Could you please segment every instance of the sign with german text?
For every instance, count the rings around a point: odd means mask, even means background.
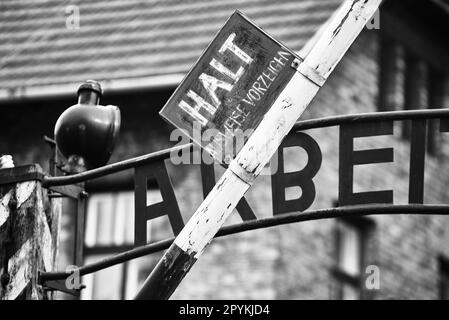
[[[229,19],[176,90],[160,113],[162,117],[181,130],[195,142],[200,145],[221,163],[229,163],[241,149],[246,141],[259,124],[266,113],[294,74],[295,70],[292,66],[293,61],[298,58],[295,54],[280,43],[268,35],[239,12],[237,10]]]

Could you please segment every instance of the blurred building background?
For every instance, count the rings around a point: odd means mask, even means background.
[[[186,0],[100,0],[96,1],[2,0],[0,4],[0,153],[12,154],[16,165],[38,162],[46,169],[50,152],[43,139],[43,135],[52,136],[56,120],[67,107],[76,103],[76,89],[85,79],[97,79],[106,90],[101,103],[118,105],[122,113],[122,131],[110,163],[166,148],[176,143],[169,140],[171,127],[162,121],[158,113],[173,91],[219,29],[235,9],[240,10],[262,28],[293,50],[300,51],[306,42],[341,4],[342,0],[232,0],[222,1]],[[245,233],[215,240],[178,289],[172,298],[197,299],[436,299],[449,297],[449,221],[448,217],[400,215],[302,223]],[[380,12],[380,28],[365,29],[356,41],[305,114],[304,118],[379,111],[449,107],[449,2],[445,0],[386,0]],[[134,203],[132,171],[88,182],[89,199],[87,215],[84,264],[133,247]],[[362,166],[355,169],[354,191],[393,189],[395,204],[408,203],[410,141],[407,124],[397,122],[393,136],[365,139],[363,147],[394,147],[394,163]],[[131,299],[162,253],[136,260],[84,277],[83,299]],[[437,122],[428,132],[424,203],[449,204],[448,183],[449,136],[440,135]],[[320,145],[324,162],[315,180],[317,196],[311,209],[334,207],[338,199],[338,128],[307,131]],[[184,221],[188,219],[202,201],[199,166],[174,166],[167,162]],[[273,216],[270,177],[260,178],[246,197],[258,218]],[[73,217],[64,215],[60,269],[72,263]],[[152,242],[173,236],[166,216],[149,222],[148,240]],[[368,290],[365,285],[367,267],[375,265],[380,270],[380,290]],[[305,164],[304,153],[291,149],[286,157],[286,165],[298,171]],[[158,188],[148,190],[149,202],[160,199]],[[239,216],[235,213],[228,224],[240,222]],[[73,18],[79,9],[79,29]]]

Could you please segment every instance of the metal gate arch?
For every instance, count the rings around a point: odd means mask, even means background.
[[[259,219],[250,219],[239,224],[223,227],[215,237],[222,237],[238,233],[293,223],[336,218],[375,215],[389,215],[402,214],[419,215],[423,214],[440,215],[449,215],[449,204],[434,205],[418,204],[412,204],[405,205],[383,204],[371,204],[353,205],[309,211],[279,214],[269,218]],[[424,122],[431,120],[440,119],[440,132],[449,132],[449,109],[434,109],[430,110],[421,110],[381,112],[338,116],[298,121],[291,132],[299,132],[311,129],[323,128],[347,125],[374,124],[381,122],[403,121],[408,120]],[[121,171],[143,166],[147,166],[162,162],[169,158],[172,152],[193,151],[193,143],[163,150],[135,158],[119,162],[81,173],[69,176],[58,177],[46,176],[39,177],[44,187],[55,191],[67,194],[67,190],[77,189],[76,184],[81,183]],[[124,262],[167,249],[173,242],[175,238],[171,238],[153,243],[141,245],[98,262],[79,267],[79,275],[86,275]],[[39,277],[39,283],[45,287],[51,288],[55,281],[66,280],[72,273],[70,272],[40,272]],[[11,183],[12,179],[6,180],[0,176],[0,184]],[[27,179],[23,175],[22,180]],[[62,290],[58,287],[53,289]],[[136,215],[141,213],[135,211]]]

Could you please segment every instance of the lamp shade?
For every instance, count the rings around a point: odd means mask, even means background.
[[[67,158],[74,156],[83,157],[87,169],[91,169],[105,165],[109,159],[111,155],[120,130],[121,116],[119,108],[111,105],[105,106],[99,105],[99,100],[102,93],[101,88],[98,82],[89,80],[82,84],[78,91],[78,104],[72,106],[63,112],[56,123],[54,133],[57,146],[61,153]]]

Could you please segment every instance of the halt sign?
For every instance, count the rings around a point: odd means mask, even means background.
[[[237,154],[297,70],[291,67],[293,62],[300,58],[247,19],[242,13],[236,11],[229,19],[173,94],[160,113],[162,117],[181,130],[195,142],[200,145],[221,163],[229,163]],[[244,141],[235,141],[242,136]]]

